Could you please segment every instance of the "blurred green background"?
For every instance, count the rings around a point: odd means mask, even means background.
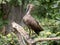
[[[28,4],[28,2],[29,2],[35,5],[35,7],[33,11],[31,11],[31,15],[40,23],[41,23],[41,24],[44,29],[44,31],[40,32],[39,36],[35,37],[37,36],[31,36],[35,39],[36,38],[41,38],[54,37],[60,37],[60,0],[25,0],[25,4]],[[0,45],[19,45],[17,37],[14,33],[10,33],[12,34],[8,34],[7,36],[2,36],[4,35],[0,34]],[[60,45],[60,41],[59,40],[55,41],[51,40],[53,41],[48,41],[38,42],[37,45]],[[7,24],[9,22],[7,18],[7,20],[3,20],[2,17],[3,14],[1,10],[0,11],[0,28],[5,24]],[[15,3],[14,1],[16,1],[14,0],[6,0],[12,5],[16,4]],[[17,1],[17,5],[21,5],[21,0],[16,0]],[[0,0],[0,4],[1,2],[3,0]],[[27,27],[26,30],[28,30]],[[26,9],[26,5],[25,6]],[[18,2],[19,2],[19,3],[18,4]]]

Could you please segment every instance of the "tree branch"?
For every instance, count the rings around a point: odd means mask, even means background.
[[[34,43],[43,41],[54,40],[60,40],[60,37],[55,37],[53,38],[39,38],[36,40],[34,40]]]
[[[35,40],[34,40],[30,38],[28,33],[24,30],[24,28],[17,24],[18,23],[12,22],[12,26],[15,30],[16,31],[23,36],[28,45],[36,45],[36,42],[46,41],[51,40],[60,40],[60,38],[59,37],[51,38],[38,38]]]

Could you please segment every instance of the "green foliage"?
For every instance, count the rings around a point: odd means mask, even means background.
[[[16,40],[18,40],[16,35],[14,33],[10,33],[12,34],[7,34],[9,35],[5,36],[0,35],[0,45],[19,45],[18,41]]]
[[[60,0],[25,0],[25,5],[26,3],[25,8],[27,4],[30,3],[34,4],[35,5],[34,9],[35,8],[32,12],[32,16],[38,21],[40,22],[44,29],[44,31],[40,32],[39,36],[38,37],[34,35],[31,37],[35,39],[37,38],[41,38],[54,37],[60,37]],[[2,44],[6,45],[10,45],[8,44],[14,45],[18,45],[17,39],[15,38],[17,38],[14,34],[13,36],[10,34],[6,37],[1,35],[0,38],[0,45],[4,45]],[[37,45],[60,45],[60,41],[58,40],[59,41],[55,41],[51,40],[53,41],[48,41],[38,42]],[[22,1],[21,3],[22,0],[16,0],[18,1],[14,0],[6,0],[12,5],[18,6],[22,4]],[[8,23],[8,19],[4,21],[2,18],[3,13],[0,9],[0,26],[1,28],[4,24]],[[13,37],[13,38],[13,42],[11,38]],[[26,30],[28,30],[27,28]],[[0,0],[0,1],[1,1],[2,0]]]

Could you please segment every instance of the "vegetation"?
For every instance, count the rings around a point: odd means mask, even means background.
[[[33,11],[31,11],[32,16],[40,23],[41,23],[42,27],[44,28],[44,31],[40,32],[39,36],[32,36],[35,40],[36,38],[47,38],[47,37],[60,37],[60,0],[23,0],[24,2],[26,4],[24,5],[24,12],[26,10],[26,6],[28,3],[31,3],[34,4],[35,6]],[[0,45],[19,45],[17,41],[17,36],[15,34],[12,33],[7,35],[7,36],[4,36],[2,34],[0,34]],[[54,41],[52,39],[51,41],[43,41],[43,42],[38,42],[37,45],[60,45],[60,40]],[[8,18],[6,20],[3,20],[4,12],[2,12],[1,8],[0,8],[0,28],[3,27],[5,24],[8,24],[9,22]],[[20,6],[23,3],[21,2],[22,0],[7,0],[8,2],[12,7],[14,4],[15,6]],[[2,0],[0,0],[0,4],[1,4]],[[29,30],[26,28],[26,30]],[[3,2],[5,1],[3,0]],[[12,38],[14,38],[12,39]],[[12,35],[11,34],[12,34]]]

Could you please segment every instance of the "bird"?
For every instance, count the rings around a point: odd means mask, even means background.
[[[23,20],[24,24],[27,25],[28,28],[33,30],[38,36],[40,34],[38,33],[44,30],[40,24],[39,26],[39,23],[36,19],[32,17],[30,13],[34,6],[33,4],[28,4],[27,6],[27,10],[28,10],[26,14],[24,15]]]

